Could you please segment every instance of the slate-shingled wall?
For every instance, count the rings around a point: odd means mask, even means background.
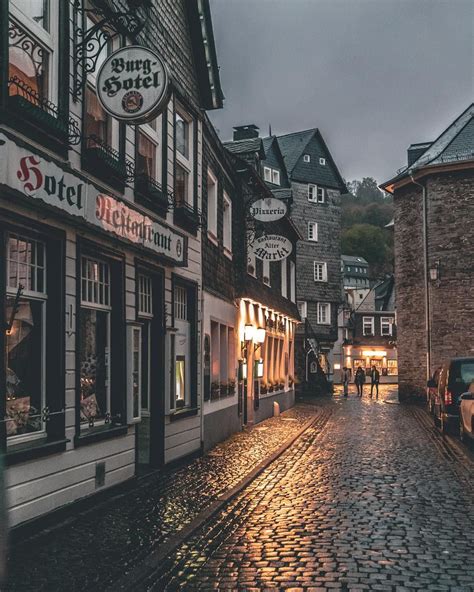
[[[474,247],[472,222],[474,218],[474,172],[437,175],[427,179],[428,211],[428,268],[440,261],[440,282],[430,284],[432,344],[432,358],[431,371],[452,357],[474,355],[474,339],[471,321],[474,317]],[[395,271],[397,290],[397,314],[399,374],[400,394],[402,398],[416,394],[423,395],[426,384],[426,362],[427,342],[425,326],[425,307],[424,290],[422,194],[421,188],[411,187],[395,191]]]

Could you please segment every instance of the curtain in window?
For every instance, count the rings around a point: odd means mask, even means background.
[[[108,116],[100,104],[95,92],[91,88],[86,88],[86,105],[85,128],[85,136],[96,136],[105,143],[108,143]]]
[[[152,142],[143,134],[139,133],[138,136],[138,152],[137,165],[138,173],[147,175],[151,179],[155,179],[155,165],[156,145]]]

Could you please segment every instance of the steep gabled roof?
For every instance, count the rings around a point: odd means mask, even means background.
[[[301,158],[311,140],[315,137],[319,143],[324,155],[328,160],[331,166],[332,171],[326,171],[321,180],[322,185],[334,186],[339,188],[342,193],[347,193],[347,189],[344,180],[340,174],[336,164],[318,128],[313,128],[308,130],[277,136],[278,142],[283,155],[289,176],[292,177]]]
[[[428,166],[453,164],[455,162],[461,162],[474,161],[474,103],[472,103],[462,114],[443,131],[440,135],[412,164],[401,169],[396,176],[381,185],[383,189],[387,188],[418,170]]]

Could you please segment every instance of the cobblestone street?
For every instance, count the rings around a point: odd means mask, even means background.
[[[393,393],[385,386],[378,402],[365,395],[362,401],[353,394],[346,400],[337,394],[334,398],[333,413],[323,430],[310,429],[222,512],[158,569],[140,590],[156,591],[181,589],[258,590],[271,589],[316,590],[463,591],[474,591],[474,565],[471,545],[474,522],[472,454],[455,467],[434,442],[429,430],[416,417],[421,411],[406,406],[386,404],[382,401]]]

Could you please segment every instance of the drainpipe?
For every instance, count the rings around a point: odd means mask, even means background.
[[[432,346],[431,331],[431,313],[429,285],[428,252],[428,237],[427,214],[427,198],[426,185],[416,182],[412,174],[410,174],[411,181],[416,185],[422,188],[422,201],[423,223],[423,249],[424,271],[424,284],[425,306],[425,324],[427,349],[426,356],[426,380],[430,380]]]

